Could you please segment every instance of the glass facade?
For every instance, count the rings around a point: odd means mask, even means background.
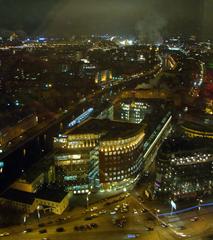
[[[55,138],[55,146],[56,152],[55,157],[56,171],[57,179],[58,183],[64,186],[67,190],[71,190],[75,194],[87,193],[91,189],[95,187],[96,180],[98,173],[98,160],[96,156],[97,151],[95,147],[97,142],[97,135],[90,135],[84,134],[86,135],[74,135],[70,136]]]

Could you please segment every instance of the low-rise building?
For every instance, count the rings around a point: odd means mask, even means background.
[[[61,215],[68,206],[73,193],[69,192],[68,193],[63,190],[55,189],[43,189],[36,194],[35,202],[36,206],[42,206],[42,208],[50,209],[51,212]]]
[[[68,193],[61,189],[45,189],[41,190],[37,193],[31,193],[10,188],[0,196],[0,205],[7,206],[12,208],[17,209],[25,213],[32,213],[37,210],[40,209],[40,210],[52,212],[59,215],[63,213],[64,211],[68,206],[72,195],[70,192]]]
[[[39,188],[41,188],[44,183],[44,173],[40,173],[42,174],[38,174],[38,176],[32,179],[27,179],[27,178],[23,176],[23,177],[18,179],[13,183],[11,187],[17,190],[18,190],[26,192],[32,193],[36,192]]]
[[[43,185],[47,185],[51,184],[55,182],[55,168],[53,158],[44,158],[44,159],[36,163],[28,170],[18,179],[11,185],[11,188],[18,190],[27,192],[34,193],[41,189]]]
[[[26,213],[33,213],[36,209],[37,206],[35,202],[35,196],[33,193],[25,192],[14,189],[10,189],[8,190],[0,196],[0,205],[5,206],[11,207],[12,208],[17,209]]]

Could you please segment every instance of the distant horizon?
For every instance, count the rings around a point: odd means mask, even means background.
[[[31,40],[35,40],[39,38],[43,38],[49,40],[56,38],[54,39],[64,39],[69,40],[77,38],[82,38],[86,37],[91,38],[101,38],[106,40],[110,40],[107,38],[114,37],[122,39],[140,40],[140,36],[137,35],[139,34],[131,34],[123,33],[125,34],[119,33],[121,34],[111,33],[86,33],[88,34],[74,33],[66,36],[53,34],[43,33],[31,34],[33,35],[28,34],[23,31],[17,30],[1,30],[0,28],[0,38],[7,39],[14,33],[19,35],[19,33],[22,40],[27,40],[27,39]],[[180,35],[173,35],[162,37],[163,41],[172,39],[176,39],[185,40],[190,39],[195,36],[195,40],[202,41],[212,41],[213,39],[205,38],[207,39],[202,39],[195,35],[191,35],[187,34],[183,35],[179,34]],[[4,34],[2,33],[5,32]]]

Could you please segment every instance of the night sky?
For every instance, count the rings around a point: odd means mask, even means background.
[[[212,21],[211,14],[207,9],[213,9],[213,5],[211,0],[0,0],[0,29],[17,30],[22,30],[30,34],[47,34],[69,36],[73,34],[102,33],[135,34],[147,33],[155,35],[157,34],[165,36],[181,34],[193,34],[197,35],[201,34],[206,36],[211,37],[211,31],[208,27]],[[206,7],[202,3],[206,1]]]

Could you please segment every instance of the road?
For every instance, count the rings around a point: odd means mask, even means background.
[[[42,239],[42,237],[46,237],[51,240],[61,240],[59,239],[67,240],[72,239],[79,240],[86,239],[91,240],[98,239],[109,240],[107,239],[114,240],[124,239],[128,234],[135,233],[139,234],[139,239],[145,239],[149,240],[156,239],[156,240],[160,239],[164,240],[175,239],[167,229],[162,228],[156,219],[151,216],[149,212],[145,213],[142,212],[143,207],[139,201],[132,195],[131,195],[115,203],[106,206],[106,201],[95,204],[98,208],[98,213],[101,209],[105,209],[107,213],[98,216],[98,217],[88,221],[83,220],[89,213],[84,213],[84,209],[73,210],[73,212],[69,213],[70,218],[66,218],[65,220],[62,220],[58,223],[55,216],[49,219],[48,221],[53,221],[53,223],[48,224],[47,220],[40,220],[46,225],[41,229],[45,228],[48,232],[40,235],[39,231],[38,222],[34,222],[33,224],[28,224],[26,227],[34,230],[30,233],[23,234],[22,231],[25,229],[25,226],[19,226],[11,228],[3,229],[2,228],[1,232],[10,232],[12,235],[5,237],[9,240],[20,240],[33,240]],[[81,232],[76,232],[74,229],[75,226],[83,225],[94,222],[98,224],[98,228]],[[126,213],[118,213],[115,215],[111,215],[110,212],[113,211],[116,205],[120,204],[125,203],[129,204],[129,211]],[[120,228],[112,223],[112,218],[116,216],[120,216],[125,215],[127,223],[124,228]],[[61,233],[57,233],[56,230],[57,227],[62,227],[66,230]],[[151,227],[155,230],[151,231],[147,231],[146,228]],[[118,197],[113,198],[118,200]],[[112,201],[113,199],[109,200]]]
[[[52,215],[48,217],[42,217],[40,221],[45,226],[38,228],[38,220],[34,219],[33,223],[27,222],[26,226],[22,225],[1,229],[0,233],[5,232],[10,232],[10,236],[5,237],[5,239],[12,240],[36,240],[45,237],[51,240],[71,240],[69,239],[80,240],[84,239],[91,240],[97,239],[108,240],[125,240],[128,234],[139,234],[138,239],[145,240],[164,240],[187,239],[198,240],[205,239],[208,235],[213,234],[213,208],[202,208],[199,212],[198,210],[184,213],[182,214],[159,218],[156,214],[155,208],[161,209],[161,203],[157,201],[150,201],[148,200],[142,201],[138,198],[138,194],[141,195],[138,190],[132,190],[128,196],[124,193],[98,202],[89,206],[91,207],[97,206],[96,214],[102,210],[106,210],[106,214],[101,214],[91,220],[86,221],[85,217],[93,213],[86,213],[84,208],[74,208],[73,210],[67,211],[62,216]],[[78,232],[74,230],[75,226],[85,225],[90,223],[97,223],[98,227],[91,230],[86,230],[82,232]],[[129,206],[129,209],[127,213],[122,213],[118,212],[113,215],[111,213],[117,205],[121,205],[126,202]],[[121,217],[125,216],[127,223],[121,228],[113,224],[111,220],[115,217]],[[22,233],[25,228],[32,228],[32,232],[24,234]],[[63,227],[65,231],[60,233],[56,232],[56,227]],[[41,229],[46,229],[47,233],[42,234],[38,232]],[[167,224],[169,227],[163,227],[162,223]],[[193,217],[197,217],[197,221],[192,221]],[[147,228],[153,228],[153,230],[147,230]],[[147,209],[146,213],[143,209]],[[105,204],[110,202],[110,204]]]

